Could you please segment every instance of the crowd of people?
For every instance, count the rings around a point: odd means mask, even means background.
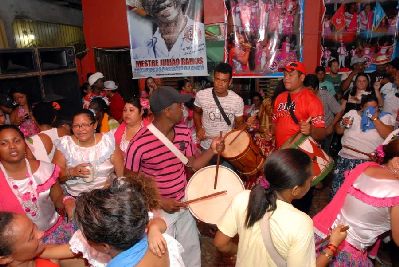
[[[180,81],[178,90],[150,77],[145,80],[142,92],[129,100],[119,94],[115,81],[106,81],[102,72],[90,75],[82,100],[82,109],[69,118],[59,116],[59,109],[67,108],[55,102],[30,103],[28,94],[18,88],[9,91],[16,104],[12,109],[1,108],[0,114],[0,265],[19,266],[201,266],[201,249],[197,221],[188,208],[186,191],[191,174],[207,166],[220,163],[236,171],[245,182],[246,189],[236,195],[217,224],[214,245],[223,253],[237,255],[235,266],[372,266],[380,244],[387,236],[399,245],[399,90],[399,58],[379,67],[379,73],[364,73],[364,62],[358,61],[346,78],[332,71],[340,64],[336,59],[329,62],[331,73],[327,75],[324,67],[318,66],[313,74],[308,72],[302,62],[291,62],[284,67],[284,77],[270,99],[259,92],[253,94],[251,106],[245,106],[243,98],[232,90],[233,70],[228,63],[220,63],[214,68],[213,87],[195,91],[189,78]],[[225,148],[233,143],[225,144],[224,137],[233,131],[247,133],[256,155],[264,159],[248,177],[226,158],[219,159]],[[309,214],[315,187],[332,191],[328,205],[312,218]],[[318,162],[324,154],[336,161],[330,176],[321,170],[328,162]],[[299,141],[310,140],[312,151],[300,147]],[[315,184],[322,176],[331,177],[333,183],[325,182]]]

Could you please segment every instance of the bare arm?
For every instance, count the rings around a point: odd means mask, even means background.
[[[357,75],[357,72],[356,71],[352,71],[348,76],[341,84],[342,93],[343,92],[344,92],[348,89],[349,89],[351,83],[353,79],[353,77]]]
[[[60,245],[46,245],[44,251],[40,254],[40,258],[47,259],[58,259],[56,260],[68,259],[73,258],[77,256],[71,251],[70,246],[69,244],[64,244]]]
[[[241,127],[244,123],[245,122],[244,120],[244,116],[238,116],[240,117],[235,117],[234,125],[234,129],[235,127],[236,129]]]
[[[204,127],[203,129],[202,120],[203,110],[200,108],[196,106],[194,106],[194,111],[193,118],[197,136],[198,140],[202,140],[206,138],[206,133]]]
[[[322,140],[326,137],[327,133],[326,128],[317,128],[312,126],[311,129],[310,135],[316,140]]]
[[[237,244],[234,243],[231,237],[228,236],[224,234],[221,231],[217,231],[213,243],[216,248],[220,251],[224,253],[230,254],[234,254],[233,255],[237,253]]]
[[[124,162],[123,153],[118,145],[117,146],[116,144],[114,153],[111,156],[111,162],[114,166],[115,172],[118,178],[124,175]]]
[[[384,139],[394,130],[393,126],[384,124],[377,116],[377,119],[373,120],[374,125],[379,135]]]
[[[68,180],[69,177],[66,172],[66,160],[62,152],[57,149],[55,152],[52,162],[52,163],[57,165],[60,167],[59,180],[60,182],[64,182]]]

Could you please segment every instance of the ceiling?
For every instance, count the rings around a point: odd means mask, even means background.
[[[58,5],[72,8],[81,10],[82,8],[81,0],[41,0],[43,1],[55,4],[56,5]]]

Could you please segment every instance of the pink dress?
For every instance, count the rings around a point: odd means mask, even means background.
[[[30,173],[30,164],[27,162],[28,173],[26,178],[21,180],[15,180],[8,176],[2,164],[0,162],[0,188],[2,188],[0,198],[0,211],[7,211],[21,214],[25,214],[37,225],[38,229],[45,232],[43,242],[49,244],[60,244],[68,242],[75,229],[71,223],[67,223],[62,216],[57,213],[53,202],[50,197],[50,192],[51,188],[56,182],[58,178],[59,172],[58,166],[46,162],[40,161],[40,165],[34,173]]]
[[[36,124],[30,116],[29,118],[24,120],[19,126],[20,131],[21,130],[25,137],[26,138],[39,133],[41,131],[40,130]],[[18,106],[20,107],[17,107],[17,116],[20,117],[25,117],[27,113],[28,115],[29,113],[29,111],[25,110],[22,106]]]

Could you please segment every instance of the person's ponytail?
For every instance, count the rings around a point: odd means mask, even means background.
[[[259,220],[264,216],[266,212],[274,211],[277,207],[276,202],[277,198],[276,193],[273,189],[269,188],[265,189],[262,185],[258,184],[251,191],[247,208],[247,214],[245,222],[246,227],[248,228],[253,226],[255,222]]]

